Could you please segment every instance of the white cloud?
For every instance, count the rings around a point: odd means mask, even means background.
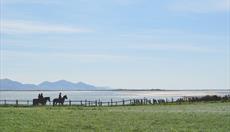
[[[201,52],[208,53],[217,52],[221,51],[217,49],[213,49],[205,47],[199,46],[192,44],[144,44],[140,45],[134,45],[133,48],[141,50],[141,49],[144,50],[155,50],[166,51],[187,52]]]
[[[79,28],[70,26],[54,24],[50,24],[39,22],[30,21],[18,20],[1,20],[1,33],[11,34],[15,34],[20,33],[20,34],[33,33],[77,33],[88,32],[92,32],[92,30],[84,28]]]
[[[220,43],[224,43],[220,40],[226,39],[226,37],[221,35],[211,34],[204,34],[179,30],[167,29],[154,29],[152,30],[148,30],[141,32],[134,32],[130,33],[120,34],[120,37],[129,39],[131,38],[135,38],[139,41],[134,42],[130,44],[126,44],[126,48],[138,50],[151,50],[156,51],[154,50],[163,51],[186,52],[196,52],[211,53],[222,52],[223,50],[222,48],[218,48],[214,45],[218,45]],[[162,37],[163,39],[167,38],[167,41],[162,41]],[[175,41],[170,41],[170,39],[172,39]],[[153,39],[157,39],[154,42]],[[201,39],[201,42],[197,41]],[[217,39],[219,43],[216,43]],[[160,37],[160,41],[158,40]],[[195,42],[192,40],[196,40]],[[124,46],[123,44],[123,48],[124,50]]]
[[[218,12],[226,12],[230,11],[230,0],[179,0],[175,1],[169,5],[169,9],[175,11],[189,12],[194,13],[201,13]]]
[[[124,63],[131,62],[150,61],[168,61],[168,59],[166,58],[161,57],[145,56],[140,56],[129,54],[106,53],[89,53],[61,52],[51,52],[53,51],[47,52],[38,52],[26,51],[28,52],[22,51],[2,50],[1,53],[1,62],[8,62],[12,61],[13,62],[19,60],[34,60],[37,62],[42,61],[40,62],[44,62],[48,61],[47,63],[51,61],[56,61],[60,62],[61,59],[61,61],[74,62],[81,62],[85,63],[98,62],[112,62],[116,63],[120,62]]]

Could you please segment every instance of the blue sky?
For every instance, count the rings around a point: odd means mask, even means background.
[[[1,78],[8,78],[26,83],[33,83],[37,84],[45,80],[52,81],[63,79],[75,82],[81,81],[93,84],[99,86],[109,86],[115,88],[151,88],[174,89],[222,89],[230,88],[230,64],[229,59],[230,53],[230,0],[165,0],[161,1],[145,0],[72,0],[65,1],[61,0],[1,0]]]

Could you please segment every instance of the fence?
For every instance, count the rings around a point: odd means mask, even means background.
[[[93,101],[87,100],[68,100],[64,102],[64,105],[69,105],[69,106],[73,105],[84,106],[119,106],[136,105],[159,104],[174,103],[178,103],[187,102],[191,103],[191,102],[210,101],[230,101],[230,95],[221,96],[213,95],[212,96],[208,95],[206,96],[202,96],[198,97],[198,96],[185,97],[179,98],[175,100],[174,98],[168,99],[170,98],[160,99],[153,99],[155,98],[149,99],[145,98],[141,99],[124,99],[117,101],[117,100],[115,101],[112,99],[109,101],[94,100]],[[0,100],[0,105],[9,105],[20,106],[18,105],[28,106],[33,105],[33,101],[31,100]],[[47,102],[46,106],[47,105],[52,105],[52,100],[51,102]]]
[[[160,99],[158,100],[154,99],[150,99],[145,98],[141,99],[129,99],[115,100],[111,99],[110,101],[101,101],[100,99],[98,100],[66,100],[64,103],[64,105],[69,105],[69,106],[73,105],[84,106],[121,106],[134,105],[138,105],[155,104],[160,104],[165,103],[174,102],[173,98],[171,99]],[[28,106],[33,105],[33,101],[31,100],[0,100],[0,105],[6,105],[21,106],[19,105]],[[46,103],[46,105],[53,105],[52,102],[52,101]]]

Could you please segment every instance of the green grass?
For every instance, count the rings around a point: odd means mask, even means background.
[[[139,132],[148,131],[193,131],[229,132],[230,128],[230,102],[226,103],[198,103],[192,104],[170,105],[157,105],[135,106],[100,107],[81,107],[77,106],[67,107],[54,107],[50,106],[40,107],[0,107],[0,132],[31,132],[42,131],[57,132],[74,131],[72,132],[81,131],[135,131]]]

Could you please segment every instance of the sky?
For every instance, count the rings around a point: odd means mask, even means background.
[[[98,86],[108,86],[113,88],[174,89],[230,89],[230,0],[161,0],[157,1],[153,0],[70,0],[66,1],[60,0],[1,0],[1,23],[0,64],[1,78],[7,78],[25,83],[33,83],[38,84],[44,81],[55,81],[63,79],[74,82],[82,81],[88,83]]]

